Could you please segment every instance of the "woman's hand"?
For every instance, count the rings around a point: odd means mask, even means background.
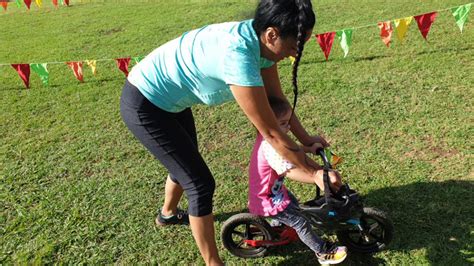
[[[319,142],[315,142],[310,146],[303,146],[303,151],[304,149],[305,153],[309,153],[316,154],[318,150],[322,149],[325,147]]]
[[[323,147],[321,148],[326,148],[330,146],[330,145],[325,139],[325,138],[320,135],[315,135],[317,136],[310,136],[309,141],[310,145],[311,143],[311,147],[315,144],[319,144]]]

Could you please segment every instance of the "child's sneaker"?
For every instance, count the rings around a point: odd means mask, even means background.
[[[316,253],[318,260],[321,265],[328,264],[337,264],[343,261],[347,256],[347,248],[344,246],[336,246],[335,244],[326,242],[323,249],[325,251],[321,253]]]
[[[168,216],[164,216],[159,210],[159,213],[155,220],[155,222],[158,226],[162,226],[180,224],[188,225],[189,223],[189,216],[187,212],[183,210],[179,209],[177,209],[177,213],[174,215]]]

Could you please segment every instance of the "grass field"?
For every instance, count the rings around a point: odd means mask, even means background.
[[[313,132],[319,127],[331,141],[334,150],[345,159],[340,168],[345,180],[367,198],[367,204],[389,212],[396,228],[394,240],[387,250],[370,257],[350,256],[343,265],[472,265],[474,261],[474,177],[473,173],[474,23],[468,22],[462,35],[450,12],[444,10],[438,16],[425,43],[414,22],[410,27],[405,45],[400,45],[395,39],[390,49],[383,45],[376,26],[356,30],[348,58],[342,59],[342,51],[336,40],[328,63],[314,39],[307,45],[299,72],[301,89],[297,111],[304,125]],[[119,116],[119,98],[124,77],[112,61],[98,62],[98,74],[94,76],[84,67],[85,83],[80,84],[65,64],[49,64],[50,87],[43,86],[37,74],[31,73],[31,90],[26,90],[16,72],[9,66],[0,66],[0,264],[44,263],[131,264],[141,263],[180,264],[202,263],[188,227],[155,228],[153,223],[156,207],[161,206],[166,171],[129,133]],[[71,7],[55,10],[49,2],[40,10],[33,4],[30,12],[10,4],[8,11],[0,13],[0,63],[42,63],[145,55],[160,45],[188,30],[210,23],[245,19],[252,16],[255,1],[125,1],[79,2],[71,0]],[[227,217],[246,209],[247,165],[255,134],[253,129],[234,102],[217,107],[194,107],[201,151],[216,178],[215,208],[217,233]],[[318,0],[313,3],[318,18],[315,32],[320,33],[414,15],[468,3],[464,0],[420,1],[392,1]],[[230,264],[264,264],[303,265],[317,263],[312,253],[302,243],[275,249],[268,257],[244,261],[229,254],[217,238],[221,256]],[[291,98],[290,62],[280,64],[281,78],[286,93]],[[289,188],[303,199],[308,199],[315,188],[288,181]]]

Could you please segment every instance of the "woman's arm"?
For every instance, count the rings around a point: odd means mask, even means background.
[[[288,101],[286,97],[283,93],[278,73],[277,64],[274,64],[273,66],[261,70],[261,73],[267,95],[280,98],[286,101]],[[314,143],[312,138],[303,127],[298,119],[296,114],[294,114],[290,122],[290,130],[301,143],[306,146],[309,146]]]
[[[308,158],[300,147],[286,134],[282,132],[268,102],[268,97],[264,87],[247,87],[232,85],[230,87],[234,97],[241,108],[249,119],[270,145],[284,158],[306,173],[311,174],[315,171],[321,169],[321,167],[313,161]]]

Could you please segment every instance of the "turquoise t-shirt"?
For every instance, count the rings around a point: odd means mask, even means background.
[[[179,112],[196,104],[217,105],[234,99],[230,89],[229,85],[252,86],[263,86],[263,81],[259,69],[271,67],[274,63],[260,56],[260,46],[258,37],[252,27],[252,19],[240,22],[231,22],[211,25],[185,33],[180,37],[167,43],[156,49],[147,56],[132,69],[128,77],[129,82],[137,87],[146,98],[160,108],[169,112]]]

